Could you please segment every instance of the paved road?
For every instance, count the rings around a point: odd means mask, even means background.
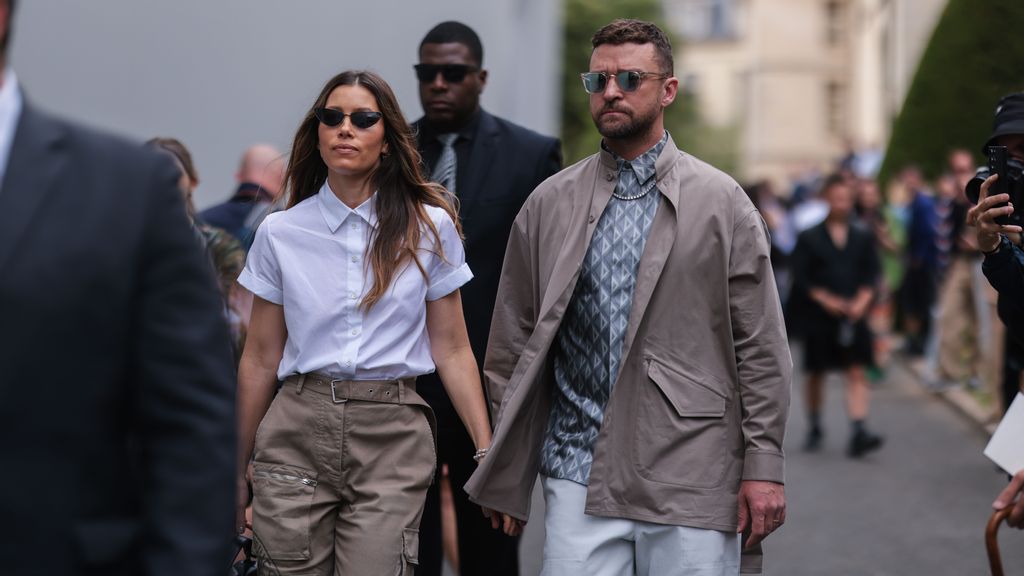
[[[908,369],[897,363],[875,390],[871,426],[886,436],[887,443],[883,450],[857,462],[844,456],[849,429],[843,408],[841,379],[834,377],[827,383],[826,436],[823,451],[811,455],[799,451],[806,427],[801,399],[802,379],[797,373],[787,441],[787,495],[789,503],[787,524],[766,542],[766,576],[980,576],[988,573],[982,534],[995,496],[1006,480],[981,453],[987,438],[950,407],[921,389]],[[543,538],[543,501],[535,495],[533,521],[528,525],[521,548],[522,576],[538,575]],[[1002,528],[1001,549],[1008,574],[1024,574],[1024,532]]]

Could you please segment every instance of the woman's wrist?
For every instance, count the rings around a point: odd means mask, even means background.
[[[1002,235],[996,235],[996,239],[994,245],[991,245],[991,248],[988,248],[985,243],[982,242],[980,237],[978,244],[980,251],[985,255],[991,255],[999,251],[1002,245],[1002,241],[1003,239]]]

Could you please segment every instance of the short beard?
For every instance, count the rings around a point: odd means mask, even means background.
[[[613,140],[628,140],[647,133],[656,121],[659,111],[656,107],[648,113],[638,117],[630,117],[629,121],[614,126],[606,127],[602,125],[599,119],[595,119],[595,124],[600,134],[605,138]]]

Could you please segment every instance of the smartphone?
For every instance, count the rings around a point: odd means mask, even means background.
[[[998,174],[999,178],[993,183],[988,192],[989,197],[1009,192],[1009,183],[1007,174],[1008,152],[1007,147],[1003,146],[990,146],[988,149],[988,167],[991,174]],[[1008,216],[1000,216],[995,219],[996,223],[1003,225],[1010,223]],[[1007,203],[1003,203],[996,206],[1005,206]]]

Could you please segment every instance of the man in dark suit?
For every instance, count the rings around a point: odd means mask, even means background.
[[[559,140],[543,136],[485,112],[478,102],[487,80],[480,40],[472,29],[458,22],[443,22],[427,33],[419,48],[419,64],[415,65],[424,117],[415,122],[420,150],[430,177],[453,191],[460,201],[459,210],[466,242],[466,257],[475,278],[461,290],[469,338],[478,364],[482,365],[504,254],[513,221],[527,197],[537,185],[561,168],[561,150]],[[448,464],[457,521],[460,572],[464,576],[518,574],[518,540],[491,528],[478,507],[469,502],[462,488],[475,468],[474,447],[435,374],[421,378],[421,392],[434,409],[438,424],[439,465]],[[441,544],[438,487],[436,482],[429,493],[421,527],[421,575],[439,575],[441,570]]]
[[[14,73],[5,64],[14,0],[0,0],[0,204],[0,467],[0,517],[5,525],[0,543],[0,573],[15,575],[223,575],[229,568],[235,499],[235,427],[231,354],[212,272],[187,221],[176,169],[168,158],[115,138],[72,125],[37,111],[19,90]]]

